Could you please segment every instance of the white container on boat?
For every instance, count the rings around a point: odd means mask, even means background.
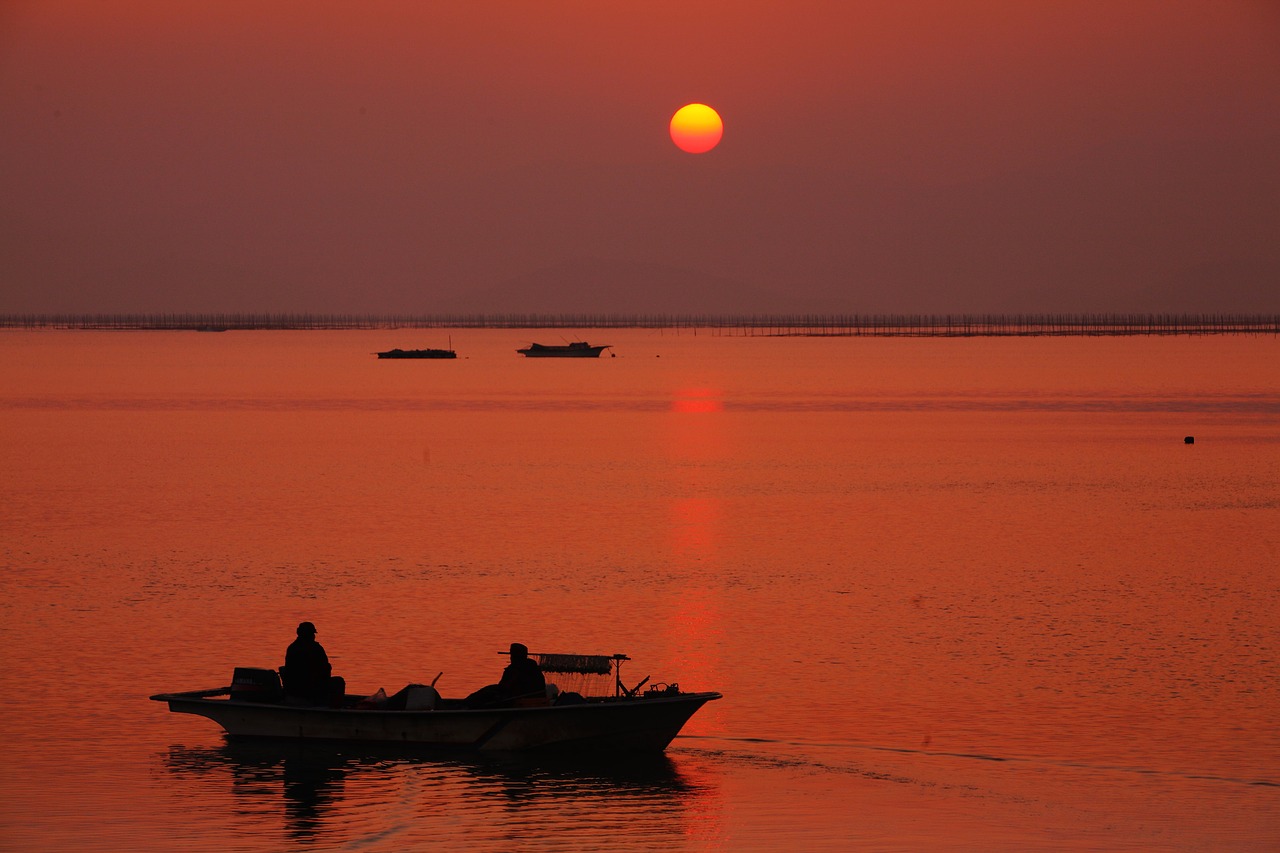
[[[408,688],[406,695],[406,710],[434,710],[440,696],[434,687],[428,686],[415,686]]]

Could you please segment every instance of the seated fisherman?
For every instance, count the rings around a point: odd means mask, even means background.
[[[546,698],[546,684],[544,675],[536,662],[528,657],[528,649],[524,644],[512,643],[510,647],[510,664],[505,668],[498,686],[503,699],[509,703],[521,699],[537,699]]]
[[[342,678],[331,676],[331,666],[324,649],[315,639],[316,629],[313,623],[308,621],[300,623],[297,629],[297,639],[287,648],[285,665],[279,669],[286,698],[300,699],[312,704],[325,705],[340,704],[345,693],[345,683]]]
[[[538,664],[529,657],[527,647],[519,643],[512,643],[510,647],[511,663],[505,668],[499,683],[487,685],[474,692],[464,700],[466,707],[474,709],[485,708],[510,707],[522,699],[546,699],[546,682]]]

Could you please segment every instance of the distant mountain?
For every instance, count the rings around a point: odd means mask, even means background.
[[[528,313],[551,314],[578,313],[609,314],[749,314],[792,313],[826,310],[820,306],[801,304],[784,292],[768,290],[723,277],[661,264],[585,258],[537,269],[493,287],[451,300],[446,310],[479,313]]]

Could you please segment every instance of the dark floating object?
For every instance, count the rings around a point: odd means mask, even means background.
[[[1189,436],[1184,437],[1184,444],[1190,445],[1194,444],[1195,440],[1194,436],[1187,435]]]
[[[451,349],[426,349],[404,350],[397,348],[387,351],[375,353],[379,359],[452,359],[457,357],[455,351]]]
[[[517,352],[527,357],[559,357],[598,358],[603,350],[610,348],[610,345],[590,345],[586,342],[573,342],[563,345],[544,345],[532,342],[529,347],[517,350]]]

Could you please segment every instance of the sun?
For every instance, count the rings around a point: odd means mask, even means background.
[[[711,150],[719,143],[723,134],[723,123],[719,115],[713,108],[701,103],[693,103],[680,108],[673,116],[670,122],[670,135],[676,146],[688,153],[700,154]]]

